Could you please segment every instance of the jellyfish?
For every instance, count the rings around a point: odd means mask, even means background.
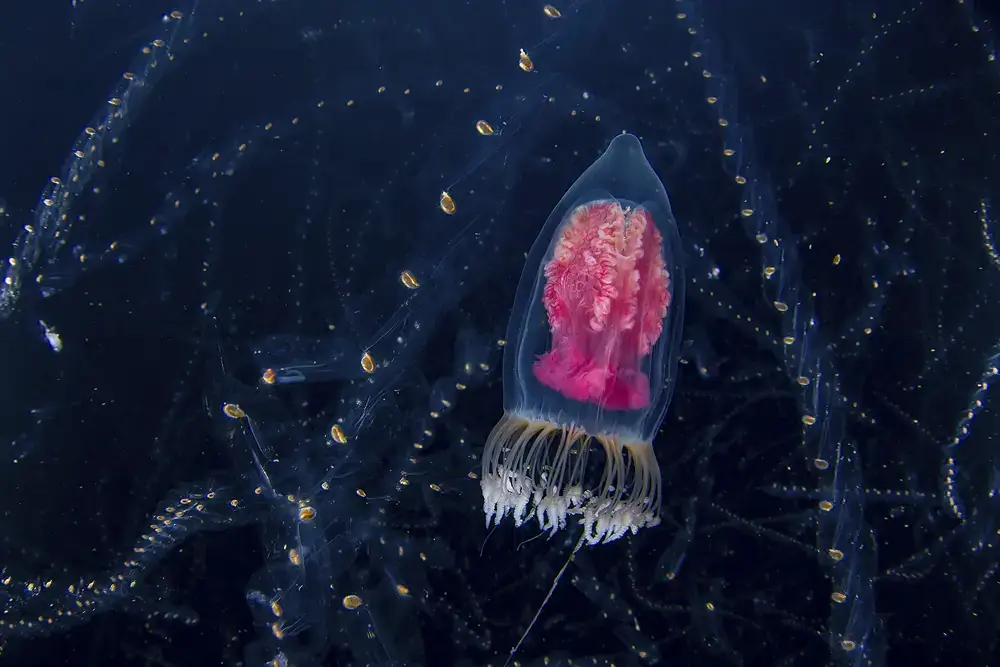
[[[653,444],[674,389],[684,306],[680,238],[665,189],[646,157],[637,137],[623,133],[612,140],[606,151],[578,178],[554,208],[528,254],[509,322],[504,357],[504,413],[486,441],[481,481],[487,527],[511,515],[517,527],[534,518],[550,536],[565,528],[570,517],[577,517],[584,529],[578,545],[606,543],[660,523],[661,478]]]

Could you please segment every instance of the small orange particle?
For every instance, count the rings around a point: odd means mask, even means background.
[[[526,72],[530,72],[534,70],[534,66],[533,62],[526,52],[522,48],[519,53],[519,66],[522,70]]]
[[[228,403],[223,406],[223,411],[226,416],[232,419],[242,419],[246,417],[246,413],[238,404]]]
[[[447,214],[450,215],[454,214],[456,210],[456,206],[454,201],[450,194],[446,191],[442,191],[439,204],[442,211]]]
[[[347,444],[348,440],[347,436],[342,428],[339,424],[334,424],[330,430],[330,434],[332,439],[339,444]]]
[[[361,366],[364,371],[369,374],[373,374],[376,369],[375,363],[369,352],[365,352],[362,357],[361,362]]]
[[[400,275],[400,282],[409,289],[416,289],[420,287],[419,280],[415,277],[413,273],[408,270],[404,270]]]

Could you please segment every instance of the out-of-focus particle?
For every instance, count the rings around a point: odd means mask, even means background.
[[[534,66],[533,62],[526,52],[522,49],[520,49],[519,58],[519,66],[522,70],[526,72],[530,72],[534,70]]]
[[[543,11],[546,16],[553,19],[561,18],[561,12],[554,6],[550,4],[544,5]]]
[[[43,331],[43,338],[49,345],[54,352],[60,352],[63,348],[63,343],[59,334],[53,327],[49,327],[44,321],[39,320],[39,324]]]
[[[483,120],[479,120],[476,124],[476,128],[479,134],[486,136],[491,136],[495,134],[494,129],[487,121]]]
[[[454,201],[450,194],[446,191],[442,191],[440,198],[439,204],[442,211],[447,214],[450,215],[454,214],[456,210],[456,206]]]

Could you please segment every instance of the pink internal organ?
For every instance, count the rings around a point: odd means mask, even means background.
[[[551,260],[545,265],[543,298],[552,337],[552,348],[535,361],[532,372],[540,382],[568,398],[618,410],[645,408],[650,402],[649,378],[642,366],[662,332],[664,320],[671,302],[670,277],[664,264],[663,239],[646,208],[624,209],[616,201],[600,201],[583,205],[575,209],[560,231]]]

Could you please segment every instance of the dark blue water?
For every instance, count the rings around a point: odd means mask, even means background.
[[[685,310],[674,396],[654,443],[662,479],[661,524],[577,552],[516,655],[517,664],[902,665],[995,665],[1000,614],[1000,455],[990,389],[1000,363],[1000,258],[994,242],[1000,197],[1000,66],[994,57],[998,26],[986,5],[948,0],[826,3],[630,2],[323,3],[210,0],[121,4],[90,0],[12,8],[0,27],[0,106],[3,283],[0,292],[0,665],[501,665],[507,660],[582,534],[575,519],[551,537],[533,520],[487,531],[479,482],[485,440],[503,412],[504,337],[527,251],[560,198],[618,134],[634,133],[666,189],[682,240],[670,262],[684,268]]]

